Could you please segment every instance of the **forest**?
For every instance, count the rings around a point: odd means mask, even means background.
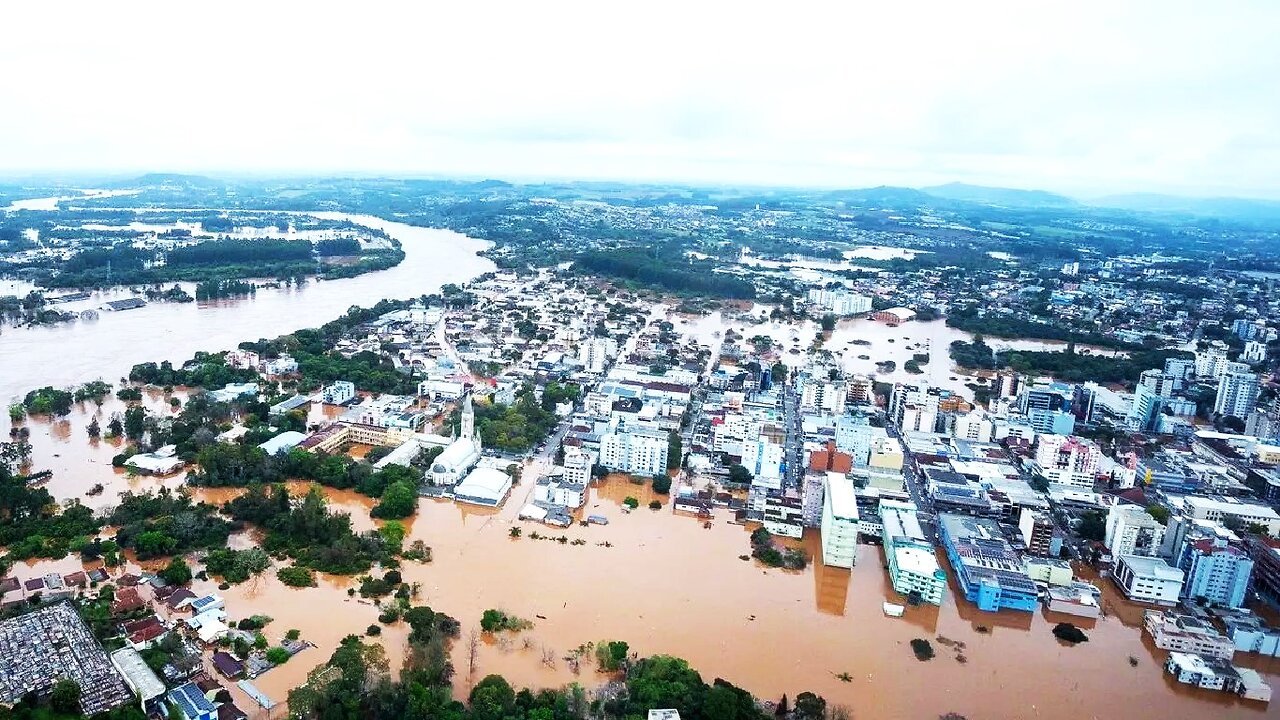
[[[575,259],[575,267],[603,277],[625,281],[678,294],[690,294],[735,299],[752,299],[757,292],[751,283],[741,278],[712,271],[712,266],[683,263],[657,249],[627,248],[610,250],[596,250],[580,253]]]
[[[1086,354],[1075,351],[1074,343],[1069,343],[1063,351],[1037,351],[1011,350],[998,353],[986,343],[981,335],[975,335],[973,342],[955,341],[950,346],[950,357],[961,367],[975,369],[991,369],[1008,368],[1020,373],[1049,375],[1059,380],[1074,382],[1122,383],[1131,387],[1138,381],[1142,372],[1149,369],[1163,367],[1167,358],[1191,357],[1191,353],[1175,350],[1156,349],[1128,351],[1128,357],[1114,357],[1098,354]]]
[[[353,635],[343,640],[326,665],[311,674],[316,679],[326,668],[338,671],[335,678],[328,672],[324,683],[309,683],[289,693],[289,708],[300,717],[309,720],[579,720],[584,717],[641,718],[652,708],[676,709],[683,720],[768,720],[750,693],[718,677],[709,683],[683,659],[661,655],[644,658],[629,657],[622,659],[617,670],[620,676],[619,693],[608,699],[588,700],[584,689],[575,683],[559,689],[517,690],[501,675],[488,675],[473,684],[465,704],[452,698],[448,685],[455,672],[447,653],[449,626],[439,627],[439,615],[428,608],[413,608],[405,614],[412,626],[407,664],[398,680],[393,679],[382,649]],[[784,695],[773,716],[790,720],[849,719],[849,712],[843,707],[828,708],[826,700],[812,692],[800,692],[791,704]],[[607,643],[624,648],[626,643]]]

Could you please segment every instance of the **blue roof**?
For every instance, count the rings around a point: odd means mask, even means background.
[[[212,713],[216,712],[216,708],[204,695],[194,683],[189,682],[170,691],[167,697],[181,710],[185,717],[193,719],[208,716]]]

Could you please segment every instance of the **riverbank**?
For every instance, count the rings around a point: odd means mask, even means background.
[[[97,377],[112,381],[127,374],[133,364],[150,361],[184,362],[196,352],[233,349],[242,341],[282,335],[302,328],[318,326],[345,313],[352,305],[369,306],[382,298],[405,299],[435,293],[446,283],[458,284],[495,269],[492,262],[476,254],[490,245],[454,232],[417,227],[373,217],[331,213],[313,213],[318,217],[348,220],[383,231],[399,240],[406,259],[395,267],[350,278],[309,282],[302,285],[260,290],[251,296],[189,303],[154,303],[124,312],[102,313],[97,320],[50,326],[7,328],[0,336],[0,399],[7,401],[37,387],[74,385]],[[107,299],[133,297],[125,289],[94,294],[90,299],[58,306],[60,310],[73,311],[95,308]],[[185,291],[194,294],[194,284],[183,284]]]

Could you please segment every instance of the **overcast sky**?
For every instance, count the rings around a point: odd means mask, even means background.
[[[360,173],[521,178],[600,178],[845,186],[969,182],[1050,189],[1081,195],[1141,191],[1280,197],[1280,2],[1108,2],[766,3],[521,3],[345,2],[331,11],[321,3],[15,2],[7,5],[0,51],[0,174],[63,172]]]

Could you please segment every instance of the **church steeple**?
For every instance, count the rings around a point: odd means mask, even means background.
[[[474,411],[470,392],[465,397],[460,420],[460,424],[461,428],[460,437],[467,440],[474,440]]]

